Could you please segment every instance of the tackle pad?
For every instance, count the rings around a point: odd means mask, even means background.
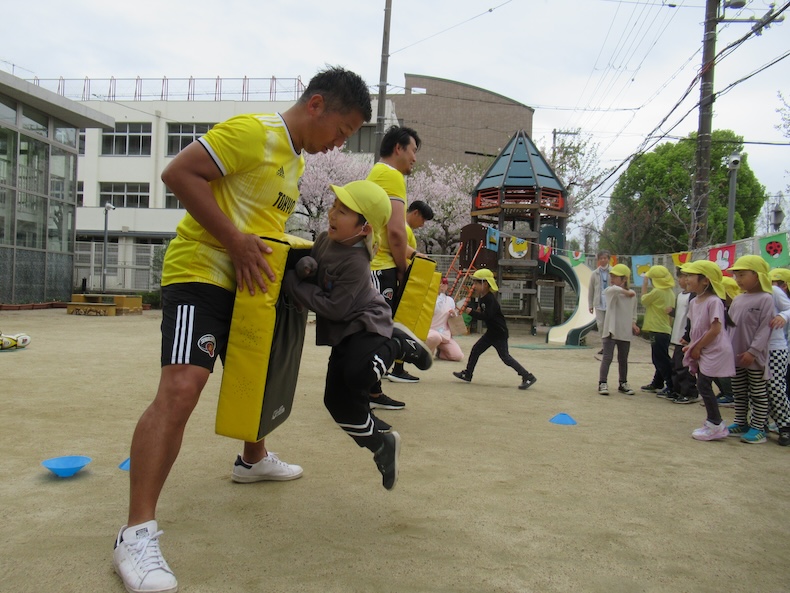
[[[442,275],[436,271],[436,262],[428,258],[420,256],[415,256],[408,267],[404,281],[399,288],[394,309],[393,321],[402,323],[412,331],[420,339],[424,341],[427,337],[431,324]]]
[[[248,290],[237,291],[224,364],[216,417],[215,433],[251,442],[259,441],[287,419],[291,412],[302,354],[307,318],[307,309],[299,310],[293,300],[281,291],[283,275],[302,257],[309,254],[313,242],[294,236],[282,234],[261,237],[273,251],[265,257],[277,279],[273,282],[267,281],[267,292],[250,295]]]

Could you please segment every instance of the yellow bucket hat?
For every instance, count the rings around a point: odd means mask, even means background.
[[[734,271],[750,270],[757,273],[761,287],[764,292],[772,293],[772,285],[769,276],[769,265],[761,256],[755,255],[746,255],[738,258],[729,270]]]
[[[780,281],[786,284],[790,285],[790,270],[783,268],[776,268],[769,271],[769,278],[773,281]]]
[[[391,217],[392,209],[391,202],[385,190],[373,182],[365,180],[357,180],[342,186],[330,185],[337,198],[346,206],[364,217],[374,231],[365,237],[365,245],[372,260],[378,249],[379,237]]]
[[[483,280],[487,282],[493,292],[498,291],[498,287],[494,278],[493,272],[489,269],[479,269],[474,272],[473,277],[474,279]]]
[[[624,264],[617,264],[609,270],[610,274],[617,276],[630,278],[631,272],[630,268]]]
[[[728,297],[732,300],[733,299],[742,292],[740,288],[734,278],[727,276],[723,276],[722,283],[725,289],[727,297]]]
[[[723,275],[718,265],[712,261],[706,260],[698,260],[684,264],[681,268],[682,272],[688,274],[697,274],[705,276],[709,280],[714,291],[717,296],[722,299],[726,298],[727,292],[723,282]]]
[[[661,289],[672,288],[675,284],[675,280],[666,267],[662,265],[654,265],[646,272],[645,276],[653,281],[653,284],[656,288]]]

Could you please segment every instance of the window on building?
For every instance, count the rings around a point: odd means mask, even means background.
[[[56,141],[74,148],[77,148],[78,129],[75,127],[55,119],[54,128],[54,138]]]
[[[17,133],[7,128],[0,127],[0,184],[10,185],[11,186],[15,185],[16,153],[16,147]]]
[[[0,95],[0,122],[16,125],[16,102],[5,96]]]
[[[50,200],[47,234],[47,250],[51,251],[68,252],[72,251],[73,243],[72,239],[74,230],[74,206],[53,200]]]
[[[375,153],[375,133],[376,125],[363,125],[360,129],[347,140],[344,149],[350,152],[359,153]]]
[[[39,111],[27,106],[23,106],[21,121],[21,127],[25,130],[29,131],[44,137],[49,137],[49,132],[48,128],[49,120],[47,115]]]
[[[19,135],[20,146],[19,151],[18,174],[17,186],[21,189],[46,195],[48,184],[49,144],[24,135]]]
[[[51,150],[50,165],[50,196],[72,203],[74,202],[76,185],[75,181],[76,175],[76,156],[72,153],[53,146]]]
[[[0,245],[10,245],[14,242],[12,233],[13,229],[15,198],[15,192],[8,188],[0,187]]]
[[[166,188],[165,193],[165,208],[172,209],[185,209],[182,203],[178,200],[173,192]]]
[[[214,124],[208,123],[182,124],[184,123],[173,123],[168,125],[167,150],[167,156],[174,156],[196,139],[205,134],[212,128]]]
[[[151,123],[117,123],[114,132],[104,132],[102,135],[101,155],[142,156],[151,156],[152,130]]]
[[[110,183],[100,183],[99,194],[99,206],[103,207],[108,202],[118,208],[149,208],[150,190],[148,183],[136,183],[112,182]]]
[[[47,216],[46,198],[22,193],[19,197],[16,211],[17,215],[16,228],[16,246],[26,248],[45,249],[45,232]]]
[[[78,181],[77,184],[76,205],[81,208],[84,204],[84,181]]]
[[[83,157],[85,154],[86,132],[84,128],[79,131],[78,148],[78,154]]]

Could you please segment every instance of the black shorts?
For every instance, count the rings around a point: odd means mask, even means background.
[[[161,365],[186,364],[202,367],[212,371],[217,357],[225,358],[235,298],[234,292],[207,283],[179,283],[162,287],[162,299],[163,317],[161,327],[162,338]]]
[[[397,268],[386,269],[371,271],[371,279],[375,289],[383,296],[392,309],[394,305],[394,299],[397,293]]]

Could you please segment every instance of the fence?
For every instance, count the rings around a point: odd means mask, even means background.
[[[112,293],[125,292],[147,292],[159,289],[160,271],[155,269],[154,262],[156,257],[161,255],[162,245],[138,244],[119,245],[118,243],[107,243],[107,265],[105,281],[105,290]],[[77,242],[75,246],[74,273],[75,290],[81,290],[84,282],[87,290],[93,292],[101,290],[102,286],[103,251],[105,245],[101,242]]]

